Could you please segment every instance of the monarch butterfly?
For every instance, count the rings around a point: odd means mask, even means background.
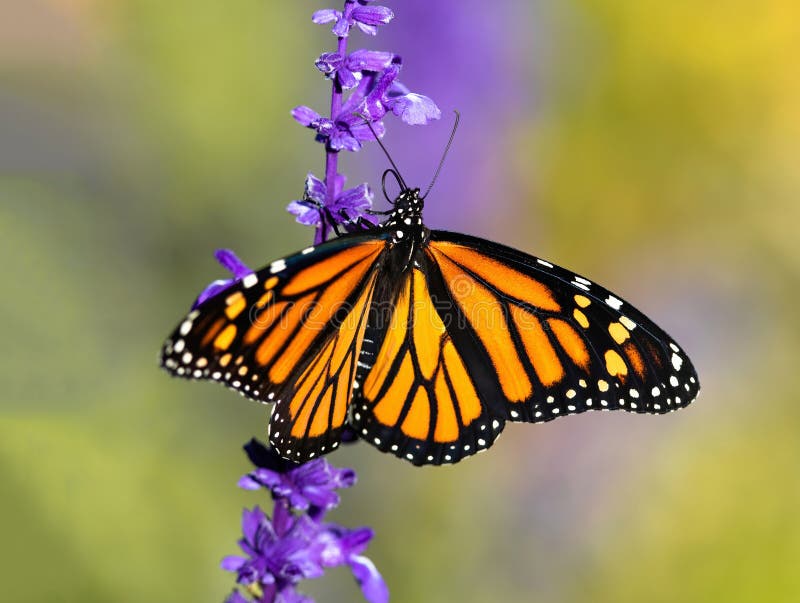
[[[614,294],[583,277],[544,260],[481,238],[426,228],[422,221],[423,199],[418,188],[409,189],[396,171],[391,170],[402,189],[385,221],[363,232],[350,233],[275,261],[199,305],[182,320],[162,348],[161,365],[174,376],[219,381],[252,399],[273,404],[268,437],[277,454],[299,463],[336,449],[347,427],[374,446],[417,465],[453,463],[490,447],[508,422],[542,422],[585,411],[622,409],[642,413],[664,413],[690,404],[700,390],[696,372],[682,349],[645,315]]]

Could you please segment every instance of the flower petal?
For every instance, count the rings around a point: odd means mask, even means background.
[[[232,273],[234,278],[230,279],[219,279],[214,281],[205,288],[199,295],[193,304],[191,309],[195,309],[207,300],[217,295],[228,288],[238,280],[254,272],[240,260],[233,251],[226,249],[218,249],[214,255],[218,262],[225,268]]]
[[[312,174],[308,172],[305,184],[305,198],[310,199],[319,203],[324,203],[326,198],[327,188],[324,182],[316,177]]]
[[[325,487],[320,487],[310,486],[303,489],[302,496],[305,502],[305,506],[301,507],[293,505],[296,508],[304,510],[308,508],[309,504],[317,507],[321,509],[326,509],[338,506],[340,499],[339,495],[332,490]]]
[[[353,20],[357,23],[371,26],[375,26],[387,24],[394,18],[394,14],[389,8],[382,6],[367,6],[361,5],[354,8],[351,14]]]
[[[238,258],[234,252],[228,249],[220,249],[214,252],[215,257],[219,263],[233,274],[234,278],[239,279],[244,277],[253,272],[253,271]]]
[[[388,603],[389,599],[389,591],[387,586],[381,575],[372,561],[365,557],[356,555],[349,558],[349,564],[356,580],[359,584],[366,600],[370,603]]]
[[[246,563],[246,559],[236,556],[230,555],[232,556],[227,556],[221,561],[220,566],[223,570],[230,571],[237,571]]]
[[[332,29],[332,33],[338,37],[344,38],[349,36],[350,23],[345,17],[340,17],[335,24]]]
[[[292,116],[297,122],[306,127],[311,127],[312,122],[314,122],[320,119],[321,115],[309,107],[300,105],[302,106],[295,107],[291,112]]]
[[[367,71],[378,72],[388,67],[396,56],[390,52],[361,49],[351,53],[346,57],[345,62],[348,68],[353,71]]]
[[[386,98],[387,91],[399,73],[400,65],[395,62],[382,72],[373,88],[366,97],[364,106],[365,112],[372,120],[380,119],[386,113],[386,109],[384,105]]]
[[[407,87],[398,80],[394,80],[389,88],[387,92],[387,98],[391,99],[397,97],[402,96],[411,92]]]
[[[385,127],[382,121],[377,121],[371,122],[372,130],[369,127],[362,119],[361,123],[351,126],[351,131],[356,140],[363,141],[374,141],[376,136],[381,139],[385,133]]]
[[[426,125],[429,121],[441,118],[441,112],[437,105],[428,97],[414,93],[410,93],[396,98],[391,101],[391,108],[393,113],[401,118],[401,120],[410,125]]]
[[[356,137],[354,137],[348,130],[337,128],[335,132],[331,136],[329,140],[329,146],[331,150],[339,151],[344,150],[354,152],[360,149],[361,145]]]
[[[257,505],[251,510],[247,509],[243,509],[242,518],[242,532],[248,543],[255,544],[257,536],[257,533],[262,524],[266,521],[266,517],[262,510]]]
[[[351,92],[349,96],[342,106],[339,116],[344,116],[363,111],[358,109],[363,105],[364,99],[368,93],[374,86],[377,76],[376,72],[364,72],[357,88]]]
[[[359,214],[363,210],[372,207],[373,196],[368,184],[364,183],[354,188],[348,189],[342,192],[337,198],[332,209],[335,213],[340,210],[345,210],[352,214]]]
[[[253,478],[249,475],[245,475],[237,482],[237,486],[243,489],[248,490],[257,490],[261,488],[262,484]]]
[[[339,539],[340,545],[347,556],[357,555],[363,552],[367,547],[369,543],[374,537],[374,531],[369,528],[364,527],[353,530],[348,530]]]
[[[360,22],[356,22],[356,24],[361,31],[366,34],[373,36],[377,35],[377,27],[372,25],[365,24]]]
[[[283,475],[269,469],[263,468],[256,468],[250,475],[265,487],[271,489],[276,488],[282,484],[283,480]]]
[[[342,12],[332,9],[322,9],[317,11],[312,14],[312,21],[316,24],[322,24],[334,21],[342,17]]]
[[[325,75],[329,75],[337,71],[342,65],[345,59],[341,54],[334,52],[325,52],[320,55],[315,62],[316,68]]]
[[[289,203],[286,208],[288,212],[296,216],[296,221],[301,224],[308,226],[317,226],[322,222],[319,208],[308,202],[303,200],[296,200]]]
[[[348,90],[356,87],[360,78],[360,74],[356,74],[347,67],[341,67],[337,73],[337,78],[342,88]]]
[[[333,474],[333,479],[336,484],[336,487],[341,488],[348,488],[354,486],[357,480],[357,476],[354,470],[349,468],[340,468],[330,467]]]
[[[285,501],[276,501],[272,519],[272,525],[277,535],[281,537],[285,536],[292,528],[295,524],[294,517]]]
[[[204,289],[199,295],[193,304],[191,309],[194,309],[198,307],[207,300],[212,298],[228,288],[235,283],[235,279],[225,279],[223,280],[215,280]]]

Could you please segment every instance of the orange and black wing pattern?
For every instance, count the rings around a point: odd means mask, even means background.
[[[398,285],[376,295],[359,359],[350,421],[360,436],[378,448],[418,465],[452,463],[490,447],[507,422],[542,422],[585,411],[620,409],[644,413],[664,413],[688,405],[699,392],[697,376],[687,357],[674,341],[634,307],[591,281],[543,260],[485,240],[447,232],[431,231],[430,237],[402,269],[386,268],[379,280]]]
[[[270,442],[282,456],[302,462],[337,447],[346,418],[369,310],[380,266],[388,244],[384,238],[373,234],[345,236],[276,261],[264,268],[245,277],[190,312],[166,341],[161,354],[161,365],[175,376],[218,381],[253,399],[275,404],[270,422]]]
[[[479,393],[476,380],[481,373],[470,368],[478,362],[475,347],[458,341],[459,331],[448,325],[450,314],[430,287],[427,270],[421,263],[400,273],[399,287],[394,287],[374,305],[361,354],[352,409],[351,423],[360,436],[384,452],[390,452],[416,465],[452,463],[489,447],[502,431],[505,421],[501,412],[493,412]]]
[[[468,373],[482,375],[476,386],[480,396],[507,421],[540,422],[585,411],[619,409],[643,413],[664,413],[689,405],[700,390],[694,367],[677,343],[636,308],[597,284],[546,261],[494,243],[460,234],[433,231],[426,249],[430,282],[439,281],[455,315],[454,324],[463,339],[479,350],[479,365],[467,364]]]

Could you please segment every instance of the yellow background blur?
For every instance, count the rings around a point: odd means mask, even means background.
[[[800,313],[800,70],[800,4],[795,0],[695,0],[442,1],[428,14],[425,1],[387,2],[398,18],[375,40],[354,36],[355,44],[408,54],[402,79],[441,105],[446,119],[428,128],[410,128],[392,119],[386,139],[408,180],[424,185],[436,165],[456,107],[465,117],[454,151],[429,202],[429,223],[505,242],[585,274],[635,302],[679,341],[695,361],[704,388],[695,406],[664,417],[590,413],[544,425],[511,425],[490,452],[453,467],[418,469],[363,444],[339,450],[330,461],[355,468],[361,479],[332,517],[346,525],[371,525],[378,533],[368,552],[389,583],[394,601],[532,602],[787,602],[800,600]],[[322,172],[322,151],[287,113],[300,102],[324,109],[327,87],[311,65],[318,52],[334,48],[328,29],[311,25],[308,15],[325,3],[240,0],[11,0],[0,7],[0,320],[5,345],[0,366],[0,585],[2,600],[87,602],[222,601],[234,580],[217,566],[222,556],[236,552],[241,507],[267,503],[263,495],[237,490],[235,481],[249,466],[239,447],[252,436],[265,435],[267,409],[215,386],[171,380],[155,364],[161,342],[205,283],[224,275],[211,256],[216,247],[231,247],[255,267],[307,245],[312,235],[282,209],[301,194],[306,171]],[[302,587],[321,603],[360,600],[344,569]],[[374,187],[386,162],[373,148],[342,159],[352,185],[367,178]],[[411,19],[430,14],[423,36]]]

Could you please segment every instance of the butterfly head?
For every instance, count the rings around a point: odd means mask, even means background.
[[[393,203],[396,209],[404,209],[408,212],[413,212],[417,214],[421,214],[424,203],[423,197],[421,197],[419,188],[406,188],[400,192],[400,193]]]

